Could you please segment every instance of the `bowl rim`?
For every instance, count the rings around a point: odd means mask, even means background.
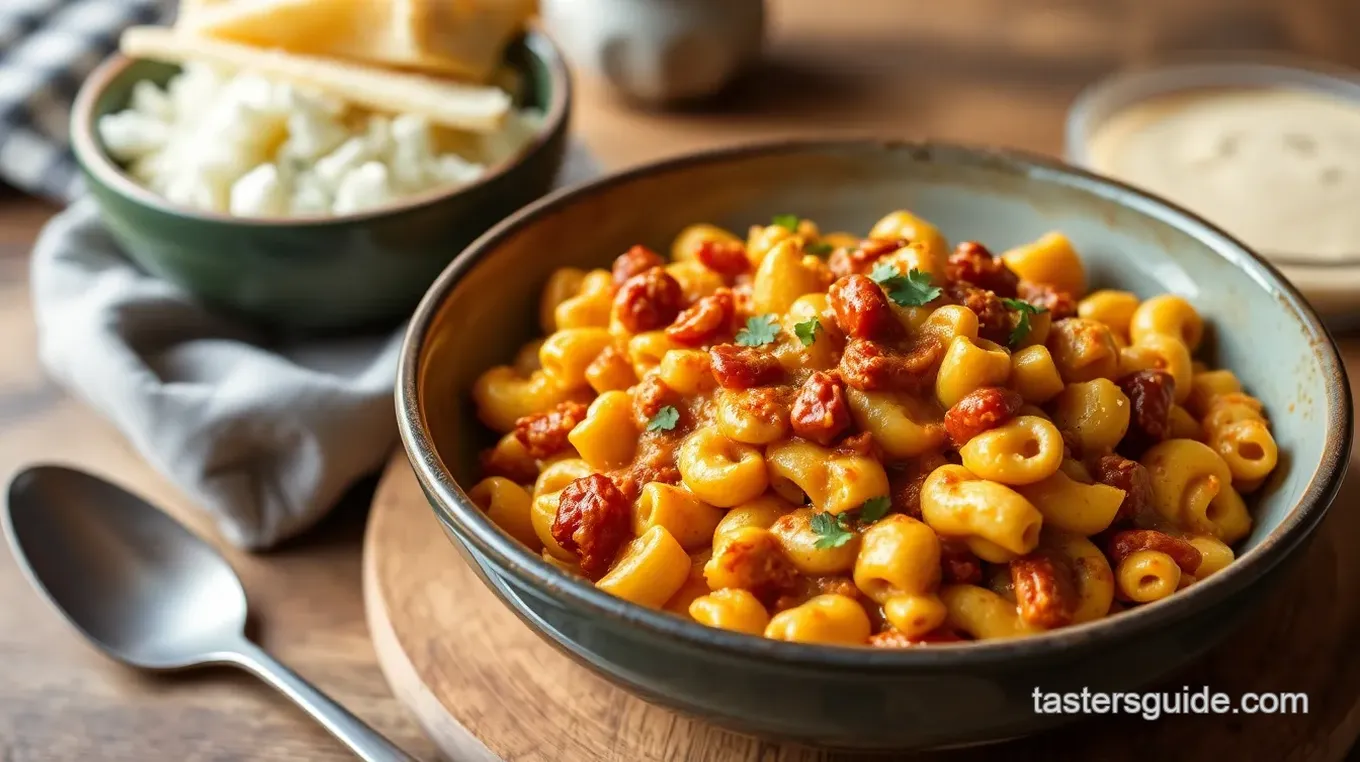
[[[500,573],[587,616],[630,627],[661,642],[792,665],[860,672],[905,671],[925,667],[999,664],[1018,658],[1050,658],[1071,647],[1132,637],[1182,620],[1243,590],[1279,563],[1317,527],[1338,491],[1347,466],[1353,435],[1351,394],[1345,368],[1331,334],[1295,288],[1271,264],[1226,233],[1188,211],[1138,189],[1047,157],[1022,151],[943,142],[869,138],[865,139],[793,139],[717,148],[651,162],[552,193],[501,221],[457,256],[438,277],[416,309],[403,339],[394,398],[401,441],[419,482],[439,518]],[[951,644],[933,644],[928,648],[882,649],[790,643],[712,628],[612,596],[552,566],[498,528],[467,497],[436,452],[417,399],[420,362],[429,328],[454,285],[505,239],[544,216],[566,208],[576,200],[633,180],[697,165],[715,164],[736,159],[795,152],[906,151],[927,156],[949,155],[950,162],[997,168],[1095,193],[1187,232],[1273,291],[1282,310],[1303,326],[1323,372],[1327,396],[1324,452],[1305,488],[1281,522],[1258,544],[1217,574],[1160,602],[1085,623],[1022,638]]]
[[[564,58],[552,38],[531,26],[517,39],[532,55],[543,63],[548,73],[549,101],[542,123],[531,140],[509,159],[488,167],[482,175],[470,183],[449,187],[438,187],[400,198],[377,207],[341,215],[282,217],[253,217],[201,210],[174,203],[132,179],[101,147],[95,135],[94,106],[111,83],[135,63],[155,59],[133,58],[116,51],[103,61],[83,82],[73,103],[69,124],[72,151],[80,166],[119,195],[137,204],[186,220],[260,228],[326,227],[352,224],[429,207],[447,199],[475,192],[495,182],[539,153],[566,124],[571,110],[572,84]]]
[[[1226,51],[1218,52],[1185,52],[1167,55],[1120,70],[1085,86],[1070,105],[1064,122],[1063,158],[1075,166],[1094,169],[1088,145],[1111,117],[1138,105],[1166,98],[1185,96],[1201,91],[1284,90],[1308,92],[1360,105],[1360,70],[1334,63],[1279,51]],[[1268,254],[1268,261],[1308,277],[1326,277],[1327,273],[1360,266],[1360,252],[1334,261],[1311,259],[1292,252],[1279,251]]]

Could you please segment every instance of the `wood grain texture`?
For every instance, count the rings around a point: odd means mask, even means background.
[[[842,762],[883,758],[817,750],[747,738],[645,703],[582,668],[542,640],[486,589],[443,534],[403,455],[394,456],[376,492],[365,542],[364,581],[368,618],[378,659],[395,693],[451,759],[527,762],[566,760],[748,762]],[[1351,656],[1360,633],[1360,559],[1349,550],[1360,531],[1360,513],[1345,509],[1360,498],[1360,478],[1351,478],[1303,560],[1242,631],[1203,660],[1161,686],[1165,690],[1209,688],[1237,698],[1247,692],[1305,692],[1309,702],[1307,715],[1166,716],[1152,723],[1137,717],[1101,717],[1028,739],[991,747],[919,756],[924,760],[952,761],[1082,759],[1137,762],[1155,758],[1327,762],[1343,759],[1360,732],[1360,662]],[[1360,343],[1352,343],[1350,355],[1360,363]]]
[[[1360,4],[1345,0],[854,0],[853,4],[809,0],[770,0],[771,38],[762,64],[721,100],[675,112],[636,111],[586,82],[580,82],[573,127],[609,169],[699,148],[795,134],[880,134],[1005,144],[1053,154],[1060,150],[1063,112],[1080,87],[1117,66],[1168,50],[1205,47],[1261,47],[1296,50],[1360,66]],[[0,756],[6,762],[62,762],[66,760],[340,760],[348,757],[323,731],[260,684],[227,671],[156,680],[117,667],[85,645],[29,590],[8,554],[0,552]],[[227,551],[248,588],[260,643],[416,755],[428,758],[434,749],[390,695],[376,664],[362,613],[360,551],[366,496],[356,499],[302,540],[263,556]],[[40,226],[55,209],[0,187],[0,480],[30,462],[53,460],[93,469],[151,498],[216,542],[216,533],[188,499],[144,463],[113,428],[46,378],[38,365],[28,289],[27,254]],[[1243,735],[1299,759],[1334,758],[1357,733],[1355,659],[1311,659],[1338,639],[1357,636],[1354,612],[1325,614],[1297,626],[1312,631],[1314,652],[1276,653],[1287,641],[1286,624],[1262,617],[1235,673],[1222,675],[1221,689],[1290,689],[1294,676],[1277,685],[1251,664],[1287,660],[1305,672],[1324,666],[1336,674],[1330,692],[1313,700],[1344,721],[1326,724],[1327,734],[1259,718],[1235,724]],[[604,694],[588,730],[607,721],[617,734],[636,733],[654,747],[714,758],[728,747],[769,760],[801,758],[795,753],[729,736],[680,736],[654,711],[627,707],[615,694]],[[1346,545],[1315,544],[1308,571],[1322,581],[1295,598],[1323,594],[1355,600],[1355,583],[1341,574]],[[1130,753],[1149,745],[1142,722],[1118,724],[1117,741],[1105,745]],[[1178,719],[1187,745],[1202,753],[1212,736],[1192,737],[1191,730],[1225,724],[1217,718]],[[451,672],[464,661],[456,658],[440,667]],[[515,711],[544,712],[531,701]],[[1112,727],[1096,721],[1091,734]]]

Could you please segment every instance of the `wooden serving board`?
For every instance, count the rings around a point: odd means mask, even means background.
[[[891,757],[829,752],[749,738],[648,704],[587,671],[543,641],[488,592],[442,532],[402,454],[393,458],[376,492],[365,543],[363,575],[367,616],[379,662],[394,692],[450,760],[576,761],[834,762]],[[966,760],[1094,759],[1136,762],[1159,758],[1329,762],[1344,758],[1360,732],[1360,570],[1360,511],[1351,509],[1360,492],[1360,480],[1351,479],[1305,558],[1244,630],[1166,688],[1205,687],[1237,697],[1245,692],[1300,691],[1310,694],[1307,715],[1167,716],[1153,722],[1130,716],[1093,718],[1031,738],[999,745],[922,755],[917,759]]]

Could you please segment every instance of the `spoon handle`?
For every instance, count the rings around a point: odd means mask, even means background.
[[[225,660],[252,673],[278,690],[309,714],[360,758],[366,762],[417,762],[387,739],[253,643],[244,641],[224,656]]]

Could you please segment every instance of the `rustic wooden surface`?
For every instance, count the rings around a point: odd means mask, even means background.
[[[665,114],[632,111],[587,84],[580,89],[574,127],[609,169],[706,146],[787,134],[876,133],[1006,144],[1053,153],[1059,151],[1063,110],[1082,85],[1121,64],[1169,49],[1232,45],[1294,49],[1359,66],[1360,6],[1349,0],[917,0],[772,0],[772,37],[763,65],[722,100],[705,107]],[[8,554],[0,555],[0,761],[21,762],[72,760],[341,760],[349,757],[307,718],[249,678],[226,672],[153,679],[114,665],[81,642],[28,588]],[[248,588],[260,643],[419,757],[430,758],[435,751],[390,693],[379,671],[364,620],[359,559],[368,496],[362,489],[308,537],[268,554],[256,556],[226,550]],[[209,537],[217,537],[188,499],[146,465],[107,423],[50,382],[38,366],[29,298],[27,255],[40,226],[55,208],[0,188],[0,480],[32,461],[67,461],[105,475],[148,496]],[[1356,658],[1321,659],[1331,642],[1358,636],[1356,614],[1339,606],[1294,625],[1313,634],[1305,650],[1282,651],[1287,641],[1279,618],[1262,618],[1237,670],[1214,683],[1220,689],[1297,690],[1294,677],[1258,684],[1255,660],[1285,662],[1298,673],[1327,662],[1336,679],[1315,691],[1315,712],[1331,711],[1339,718],[1329,733],[1312,735],[1265,718],[1186,721],[1185,743],[1198,752],[1218,751],[1198,729],[1227,725],[1248,739],[1281,737],[1278,747],[1302,758],[1335,758],[1352,741],[1358,726]],[[1301,609],[1317,595],[1339,602],[1358,598],[1354,580],[1338,574],[1352,560],[1344,545],[1318,544],[1312,552],[1310,586],[1297,585],[1274,602],[1278,610]],[[1327,537],[1356,537],[1356,528],[1339,509],[1324,528]],[[1148,727],[1136,724],[1107,747],[1142,749]],[[616,712],[608,716],[639,733],[634,714]]]
[[[378,659],[394,691],[450,759],[549,762],[560,760],[607,760],[611,762],[849,762],[876,758],[758,741],[647,704],[580,667],[538,637],[487,590],[442,533],[404,457],[396,455],[378,486],[365,539],[364,582],[368,618]],[[1326,762],[1342,759],[1360,732],[1360,662],[1351,655],[1360,633],[1360,560],[1350,549],[1360,532],[1360,511],[1336,510],[1330,515],[1303,564],[1243,631],[1171,683],[1170,688],[1206,686],[1238,698],[1243,692],[1302,691],[1309,695],[1309,713],[1291,716],[1170,716],[1152,722],[1136,717],[1101,717],[1025,740],[970,750],[918,756],[924,762],[982,762],[989,760],[1099,759],[1105,762],[1139,762],[1156,758]],[[1351,480],[1337,507],[1360,498],[1360,481]]]

